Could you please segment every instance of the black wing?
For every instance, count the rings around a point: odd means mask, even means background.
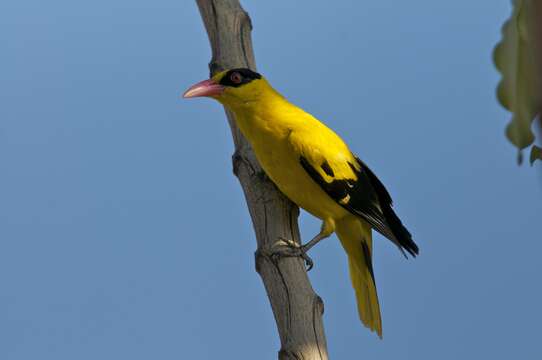
[[[355,174],[357,179],[337,179],[327,183],[320,173],[302,156],[300,162],[302,166],[316,183],[332,198],[340,205],[352,213],[364,219],[376,230],[396,244],[402,252],[406,251],[415,257],[419,251],[410,234],[392,209],[392,199],[385,187],[376,176],[360,159],[356,158],[360,171],[352,164],[348,163]],[[321,166],[325,173],[333,178],[333,171],[325,161]]]

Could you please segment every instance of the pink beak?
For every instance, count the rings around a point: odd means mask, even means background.
[[[186,90],[182,97],[184,98],[205,97],[210,97],[219,95],[224,91],[224,86],[218,84],[212,80],[205,80],[195,84]]]

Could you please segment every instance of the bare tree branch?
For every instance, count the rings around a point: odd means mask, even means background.
[[[233,169],[242,186],[253,223],[258,247],[255,255],[256,269],[263,281],[273,310],[281,342],[279,360],[318,359],[328,359],[327,348],[322,319],[323,303],[321,299],[314,291],[310,283],[302,260],[298,258],[282,258],[278,260],[271,255],[270,248],[280,239],[291,239],[299,243],[300,239],[297,221],[299,209],[284,196],[267,177],[258,163],[248,143],[236,126],[233,115],[226,110],[234,141]],[[231,68],[244,67],[256,70],[251,40],[251,31],[252,27],[250,19],[237,0],[196,0],[209,37],[212,50],[212,59],[209,65],[211,75],[218,71]]]

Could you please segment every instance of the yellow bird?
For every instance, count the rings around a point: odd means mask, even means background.
[[[403,253],[407,252],[414,256],[418,255],[418,247],[392,208],[392,199],[384,186],[371,170],[353,153],[338,135],[310,114],[292,104],[274,89],[261,74],[245,68],[222,71],[209,79],[193,85],[182,96],[188,98],[207,96],[217,100],[234,113],[237,125],[250,143],[259,162],[267,175],[285,195],[300,207],[322,220],[321,232],[306,244],[298,248],[298,255],[303,255],[318,242],[336,232],[348,256],[350,277],[356,295],[359,315],[363,324],[382,337],[382,323],[372,264],[372,228],[396,244]]]

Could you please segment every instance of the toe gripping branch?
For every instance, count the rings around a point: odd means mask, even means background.
[[[307,268],[307,271],[309,271],[313,268],[314,264],[313,260],[307,255],[305,247],[289,239],[286,239],[281,237],[273,246],[265,251],[257,250],[256,256],[261,255],[259,254],[269,257],[273,262],[277,263],[281,258],[294,257],[299,257],[303,259]]]

